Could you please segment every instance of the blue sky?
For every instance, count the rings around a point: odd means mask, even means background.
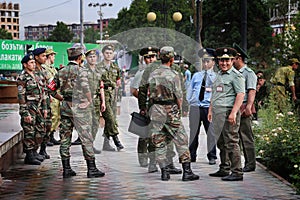
[[[62,21],[67,24],[72,23],[80,23],[80,0],[10,0],[6,0],[6,3],[20,3],[20,25],[21,39],[24,39],[24,26],[32,25],[47,24],[56,24],[57,21]],[[132,0],[94,0],[83,0],[83,14],[84,22],[96,22],[99,17],[97,13],[100,7],[88,7],[89,3],[111,3],[114,5],[111,7],[102,7],[103,18],[116,18],[118,13],[121,9],[125,7],[129,8]]]

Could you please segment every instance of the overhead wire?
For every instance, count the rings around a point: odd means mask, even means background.
[[[42,11],[54,8],[70,2],[74,0],[69,0],[64,2],[63,2],[55,5],[40,9],[33,11],[28,12],[23,14],[20,14],[20,16],[29,15],[35,14]]]

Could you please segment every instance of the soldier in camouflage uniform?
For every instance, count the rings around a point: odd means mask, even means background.
[[[36,151],[42,138],[42,136],[45,131],[44,123],[44,119],[47,115],[47,107],[46,102],[44,98],[44,90],[40,83],[39,77],[34,73],[35,68],[35,64],[34,55],[30,53],[25,55],[21,61],[24,69],[17,79],[18,90],[19,108],[19,113],[21,117],[21,125],[23,129],[24,135],[23,141],[24,151],[26,155],[24,162],[25,164],[36,165],[40,165],[42,160],[41,160]]]
[[[52,123],[51,124],[51,128],[49,138],[50,136],[50,141],[48,141],[47,146],[59,145],[61,143],[54,138],[54,134],[56,130],[58,127],[60,120],[60,116],[59,109],[60,102],[59,100],[52,97],[50,97],[51,103],[50,101],[51,113],[52,114],[51,119]],[[50,48],[48,49],[46,49],[45,54],[46,52],[46,57],[47,59],[45,64],[41,66],[45,69],[45,71],[46,77],[49,83],[48,84],[52,82],[57,72],[56,68],[53,66],[55,59],[56,52],[52,51],[54,50]],[[59,93],[59,91],[56,92]]]
[[[190,166],[191,161],[190,154],[188,147],[188,137],[183,127],[181,120],[181,110],[183,94],[182,94],[180,77],[178,73],[170,68],[174,61],[174,49],[171,47],[163,47],[160,51],[160,57],[162,65],[161,65],[151,73],[147,82],[149,85],[149,101],[152,104],[149,110],[149,115],[151,120],[150,127],[150,132],[153,144],[154,144],[156,149],[155,153],[156,159],[161,169],[161,180],[166,181],[170,180],[170,174],[167,165],[168,165],[167,154],[167,144],[172,141],[175,145],[179,156],[179,162],[182,163],[183,171],[182,181],[191,181],[199,179],[199,176],[194,174],[191,169]]]
[[[151,106],[151,102],[147,102],[148,94],[148,84],[147,82],[149,77],[151,73],[161,65],[161,61],[160,60],[156,60],[148,65],[143,72],[139,87],[138,98],[139,109],[141,110],[141,114],[145,114],[145,116],[147,112]],[[173,162],[173,158],[175,155],[174,149],[174,145],[172,142],[168,143],[167,152],[168,165],[169,173],[172,174],[181,174],[182,170],[175,167]],[[149,156],[148,154],[150,160],[149,162],[148,171],[149,173],[156,172],[157,170],[155,158],[155,148],[151,141],[148,147]],[[181,81],[181,87],[183,94],[183,96],[186,96],[186,90],[184,86],[183,77],[183,75],[181,71],[179,66],[173,63],[171,67],[171,69],[177,71]],[[185,100],[183,100],[183,102],[188,102]]]
[[[282,112],[287,105],[288,98],[286,88],[290,88],[293,102],[297,100],[295,89],[295,85],[294,82],[295,72],[298,68],[299,64],[299,60],[295,58],[293,58],[289,60],[289,64],[288,66],[279,68],[276,72],[274,76],[275,77],[272,77],[270,81],[273,85],[270,92],[274,97],[275,102],[277,102],[279,110]]]
[[[33,50],[34,57],[36,62],[35,74],[39,77],[40,81],[40,84],[43,88],[45,92],[44,98],[45,98],[47,105],[47,115],[44,120],[45,127],[45,131],[41,137],[43,137],[42,138],[40,146],[40,150],[39,154],[43,156],[45,160],[50,158],[46,151],[47,142],[49,141],[49,137],[52,123],[51,117],[50,96],[49,90],[47,86],[48,86],[49,77],[47,77],[47,74],[45,68],[41,65],[45,64],[46,60],[46,53],[45,55],[46,48],[37,48]]]
[[[104,57],[103,61],[99,63],[100,68],[104,71],[102,75],[102,80],[104,84],[105,98],[106,106],[106,110],[102,114],[105,121],[104,134],[103,150],[108,151],[114,151],[114,148],[110,146],[109,142],[109,138],[112,137],[115,145],[116,145],[118,151],[119,151],[125,148],[121,143],[118,137],[119,132],[118,130],[118,126],[115,113],[113,111],[115,95],[115,89],[121,85],[120,74],[120,70],[117,65],[112,62],[112,60],[114,57],[114,49],[113,45],[107,45],[103,47],[102,52]]]
[[[71,48],[67,49],[69,63],[59,73],[59,87],[64,99],[61,104],[60,111],[61,115],[60,132],[61,143],[60,147],[60,151],[63,167],[63,177],[66,178],[77,175],[71,168],[70,163],[70,150],[72,134],[74,126],[75,126],[79,136],[82,141],[82,146],[83,154],[86,160],[88,169],[87,175],[89,178],[94,177],[103,177],[105,174],[97,169],[95,163],[95,157],[93,149],[93,143],[94,139],[91,133],[89,124],[91,120],[91,117],[89,113],[91,110],[92,99],[90,89],[89,90],[88,78],[86,70],[80,66],[83,60],[83,50],[80,46],[76,48]]]
[[[98,65],[97,66],[98,55],[97,50],[92,49],[92,50],[87,51],[85,54],[87,62],[84,66],[87,72],[88,76],[89,85],[92,96],[93,102],[90,115],[92,116],[92,120],[90,122],[91,128],[91,132],[94,139],[95,140],[97,132],[98,132],[101,113],[105,111],[106,107],[105,105],[104,86],[102,79],[101,81],[103,70],[105,70]],[[98,153],[97,154],[101,153],[101,151],[96,149],[94,146],[94,153]]]

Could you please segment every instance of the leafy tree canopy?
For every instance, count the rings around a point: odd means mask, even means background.
[[[48,39],[48,41],[59,42],[71,42],[73,38],[74,34],[69,30],[67,25],[65,23],[57,21],[57,25],[55,29],[53,31]]]
[[[7,31],[7,30],[0,28],[0,39],[12,39],[12,34]]]

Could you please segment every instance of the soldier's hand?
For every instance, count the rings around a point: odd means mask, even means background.
[[[90,102],[88,101],[81,103],[78,105],[78,108],[83,109],[87,108],[90,104]]]
[[[144,109],[140,109],[140,114],[142,115],[146,115],[147,113],[148,112]]]
[[[24,121],[27,123],[31,123],[32,121],[32,117],[30,116],[26,116],[25,118],[24,116]]]
[[[47,118],[47,113],[48,115],[47,110],[43,110],[43,114],[44,118]]]
[[[106,108],[105,103],[102,103],[100,108],[101,112],[105,112]]]

